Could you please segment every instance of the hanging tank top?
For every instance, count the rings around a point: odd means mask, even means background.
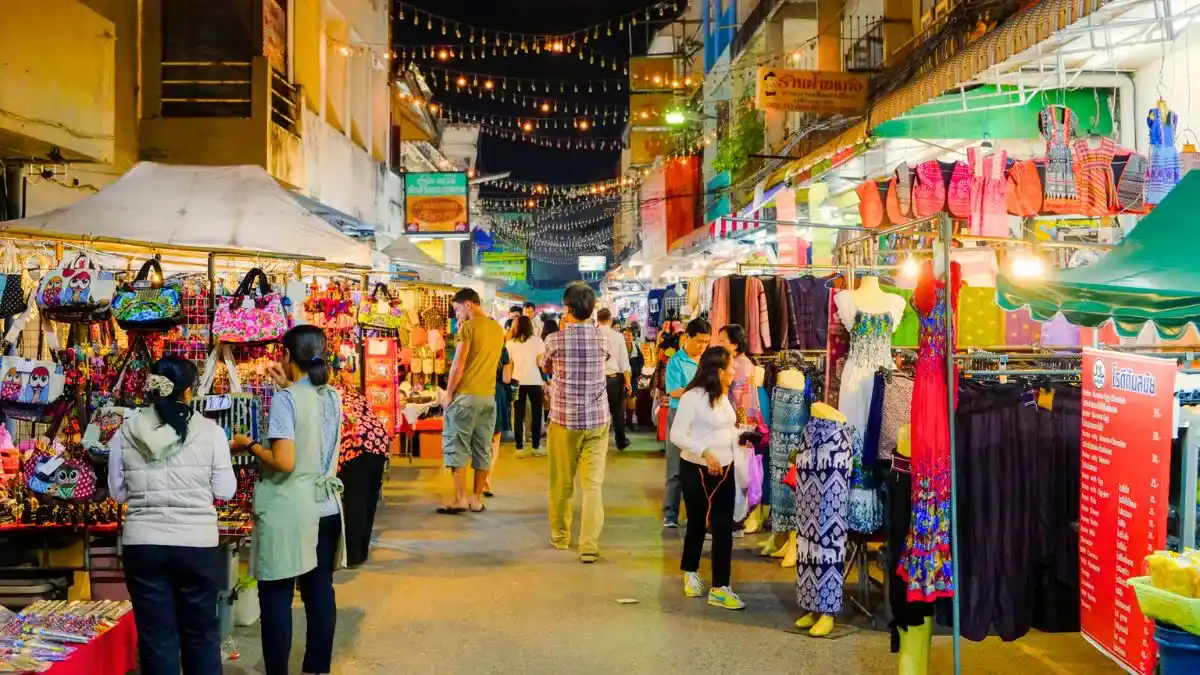
[[[946,204],[946,186],[939,163],[933,159],[920,164],[915,168],[912,192],[912,212],[915,217],[922,218],[934,215],[944,209]]]
[[[1007,212],[1011,215],[1022,217],[1029,217],[1038,215],[1041,211],[1043,196],[1042,182],[1035,161],[1030,159],[1011,162],[1007,170],[1007,183],[1006,202]]]
[[[953,217],[965,219],[970,217],[972,176],[970,167],[964,162],[959,161],[954,163],[950,170],[950,175],[946,197],[947,209]]]

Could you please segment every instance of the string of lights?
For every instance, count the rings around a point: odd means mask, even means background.
[[[539,92],[546,94],[555,93],[591,93],[628,90],[628,81],[624,78],[594,78],[580,79],[513,77],[430,66],[423,69],[428,72],[428,82],[440,85],[442,89],[447,91],[488,92],[508,92],[535,94]]]
[[[527,124],[532,125],[532,129],[576,129],[584,132],[591,127],[624,124],[628,118],[628,111],[624,111],[620,114],[615,113],[598,116],[528,116],[506,115],[465,110],[443,103],[440,107],[440,114],[447,122],[465,124],[484,124],[496,127],[509,127],[515,129],[525,129]]]
[[[612,116],[619,115],[628,116],[628,107],[624,104],[599,104],[587,101],[565,101],[557,99],[520,95],[502,92],[488,92],[496,94],[494,100],[503,103],[516,104],[529,107],[533,110],[544,113],[556,113],[595,116]],[[396,94],[402,98],[412,97],[408,93],[398,89]]]
[[[494,42],[490,45],[456,44],[408,45],[394,49],[393,55],[404,63],[420,60],[424,61],[433,60],[441,62],[448,62],[454,60],[480,60],[510,57],[530,53],[554,56],[564,54],[561,50],[544,50],[539,43],[534,43],[531,50],[529,43],[521,43],[511,46],[506,42]],[[574,51],[576,60],[626,75],[630,74],[628,60],[618,58],[579,44]]]
[[[392,4],[398,20],[411,21],[414,26],[423,26],[429,31],[448,36],[452,35],[457,39],[466,39],[471,45],[477,42],[482,46],[499,43],[511,48],[522,43],[530,44],[537,43],[541,49],[547,48],[559,51],[572,51],[580,45],[613,35],[614,27],[619,32],[629,30],[641,23],[651,22],[654,18],[662,19],[673,18],[685,4],[683,0],[654,3],[642,9],[625,13],[606,21],[558,34],[511,32],[477,26],[425,10],[408,3],[394,0]]]
[[[536,211],[546,213],[553,213],[567,207],[591,207],[613,201],[620,196],[616,194],[606,194],[602,195],[589,195],[578,197],[546,196],[537,198],[529,197],[479,197],[480,206],[486,211],[497,212]]]
[[[572,197],[618,191],[636,186],[639,172],[634,170],[624,177],[588,183],[566,184],[558,184],[512,179],[493,180],[487,183],[487,187],[501,189],[533,195],[560,195]]]
[[[614,209],[608,209],[589,217],[566,220],[546,220],[534,218],[505,219],[501,227],[511,232],[524,232],[531,235],[535,235],[540,232],[558,232],[579,231],[601,223],[610,223],[618,211]]]
[[[621,137],[588,137],[584,138],[555,136],[542,136],[533,134],[534,128],[532,122],[527,122],[518,130],[514,130],[503,127],[483,124],[467,124],[455,123],[450,126],[478,128],[480,133],[513,141],[522,141],[543,147],[549,147],[563,149],[613,151],[622,149],[624,142]]]

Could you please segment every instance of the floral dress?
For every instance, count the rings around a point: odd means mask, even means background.
[[[946,284],[934,276],[932,265],[926,262],[912,300],[921,322],[917,364],[914,378],[911,421],[912,475],[912,520],[898,568],[898,574],[907,584],[907,597],[910,602],[927,602],[954,595],[951,554],[949,424],[946,359],[947,350],[951,349],[944,329]],[[957,306],[961,274],[958,263],[951,263],[951,307]]]
[[[341,439],[337,471],[341,472],[345,463],[365,454],[388,455],[391,440],[380,420],[370,408],[366,399],[357,389],[339,384],[336,388],[342,397],[343,413]]]
[[[1150,141],[1150,169],[1146,200],[1148,204],[1157,205],[1172,190],[1182,177],[1181,165],[1179,153],[1175,146],[1175,135],[1178,124],[1177,114],[1168,111],[1164,120],[1161,109],[1156,106],[1150,110],[1147,119]]]
[[[1042,134],[1046,140],[1046,168],[1044,186],[1043,210],[1047,212],[1073,214],[1078,211],[1078,197],[1074,166],[1075,159],[1071,150],[1071,141],[1077,131],[1076,115],[1068,108],[1060,105],[1051,105],[1044,108],[1039,115],[1039,124]]]

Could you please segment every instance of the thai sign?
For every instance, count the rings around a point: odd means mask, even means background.
[[[756,104],[759,109],[817,113],[822,114],[861,114],[866,110],[868,87],[868,78],[864,75],[834,72],[795,70],[767,67],[759,67],[757,72]]]
[[[407,234],[429,235],[467,234],[469,230],[468,207],[469,189],[467,175],[461,172],[437,172],[433,173],[408,173],[404,175],[405,197],[405,221]]]
[[[494,252],[482,252],[481,265],[484,276],[512,281],[525,281],[527,274],[527,255],[520,253]]]

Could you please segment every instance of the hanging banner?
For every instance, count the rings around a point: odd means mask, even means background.
[[[664,170],[655,170],[644,179],[642,185],[640,206],[642,225],[642,250],[644,259],[651,260],[665,256],[668,251],[667,228],[666,185]]]
[[[527,255],[519,253],[491,252],[482,253],[481,265],[484,276],[505,279],[511,281],[526,281]]]
[[[1155,671],[1157,653],[1152,622],[1142,615],[1135,593],[1126,583],[1127,579],[1141,574],[1144,557],[1166,546],[1176,361],[1084,348],[1082,366],[1081,481],[1079,530],[1081,631],[1086,639],[1133,674],[1150,675]]]
[[[869,78],[865,75],[824,71],[812,71],[759,67],[757,72],[756,105],[759,110],[776,110],[830,114],[860,115],[866,111]]]
[[[410,234],[433,235],[465,234],[469,232],[468,206],[469,190],[468,178],[465,172],[433,172],[429,173],[404,173],[406,233]]]

